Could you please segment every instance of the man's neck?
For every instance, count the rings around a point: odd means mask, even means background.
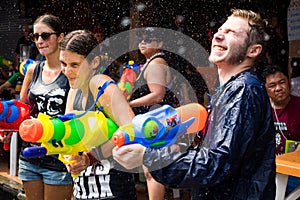
[[[236,75],[246,70],[251,68],[251,66],[242,64],[236,65],[225,65],[227,64],[221,65],[222,64],[218,65],[218,70],[220,85],[222,85],[226,83],[231,77]]]

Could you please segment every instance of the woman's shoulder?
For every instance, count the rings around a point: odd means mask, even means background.
[[[164,69],[168,68],[168,64],[165,59],[161,57],[156,57],[158,58],[154,58],[151,62],[149,62],[147,69],[149,69],[153,68],[157,70],[160,69],[158,68]]]
[[[93,83],[100,84],[98,83],[102,84],[100,85],[105,84],[103,83],[109,80],[112,80],[108,75],[102,74],[97,74],[93,76],[90,80],[90,84],[95,84]]]
[[[27,69],[26,72],[26,74],[31,73],[32,74],[36,68],[37,69],[43,67],[45,63],[45,61],[40,61],[42,62],[39,62],[35,64],[30,64]]]
[[[108,76],[104,74],[98,74],[94,75],[90,80],[89,83],[89,86],[92,92],[93,91],[96,89],[97,91],[99,87],[102,86],[103,86],[104,83],[108,81],[110,81],[114,82],[113,79],[112,79]]]

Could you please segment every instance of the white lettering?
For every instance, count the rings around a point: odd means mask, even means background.
[[[110,180],[110,175],[102,175],[104,176],[99,176],[99,180],[101,187],[101,192],[100,196],[103,197],[113,196],[113,195],[110,188],[109,184]]]
[[[91,176],[89,177],[88,178],[89,194],[88,198],[90,199],[95,198],[99,198],[99,193],[98,188],[96,182],[95,176]],[[102,186],[101,187],[102,189]]]

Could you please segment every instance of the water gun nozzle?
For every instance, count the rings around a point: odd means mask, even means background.
[[[20,125],[19,132],[21,136],[24,141],[37,141],[42,137],[43,133],[43,126],[41,122],[37,119],[33,119],[35,118],[32,119],[23,121],[24,122]],[[31,134],[33,132],[36,134]]]

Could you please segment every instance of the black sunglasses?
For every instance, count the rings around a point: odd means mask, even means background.
[[[148,37],[144,38],[140,37],[141,38],[138,38],[139,43],[143,43],[141,42],[147,43],[151,43],[153,41],[157,41],[157,39],[155,38],[146,38]]]
[[[40,34],[37,33],[33,34],[30,35],[32,41],[33,40],[35,42],[39,39],[40,35],[43,40],[48,40],[50,36],[54,34],[58,35],[60,33],[55,32],[49,33],[51,32],[44,32]]]

